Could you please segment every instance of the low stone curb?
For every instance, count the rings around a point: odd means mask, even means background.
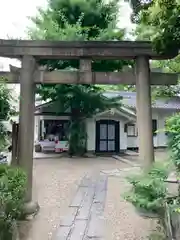
[[[131,161],[117,155],[113,155],[112,157],[117,160],[121,161],[133,167],[140,167],[140,164],[134,163]]]

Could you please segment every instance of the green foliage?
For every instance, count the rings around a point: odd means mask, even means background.
[[[69,129],[70,134],[69,135],[69,151],[70,155],[82,155],[86,150],[86,145],[87,139],[86,128],[84,120],[89,117],[100,111],[114,107],[119,106],[121,98],[117,97],[110,100],[102,95],[102,90],[95,86],[85,85],[57,85],[57,88],[60,88],[58,94],[52,99],[59,101],[60,111],[64,111],[70,107],[72,115],[70,124]]]
[[[144,5],[142,0],[141,3],[140,7],[136,9],[136,4],[134,6],[135,10],[134,14],[135,12],[139,17],[139,21],[134,34],[137,40],[147,40],[152,41],[155,48],[157,52],[163,52],[167,50],[164,48],[167,48],[170,52],[171,55],[173,53],[173,49],[169,46],[166,47],[166,42],[163,38],[159,37],[162,42],[160,46],[158,47],[157,45],[159,40],[158,39],[158,31],[162,31],[163,27],[159,29],[159,24],[148,23],[150,22],[148,21],[153,21],[154,18],[158,18],[160,22],[161,21],[165,22],[165,24],[169,24],[168,20],[163,20],[163,18],[160,18],[160,15],[156,13],[156,9],[159,3],[156,4],[157,1],[148,1],[151,2],[150,4],[146,4],[145,2],[149,2],[144,0]],[[151,63],[152,67],[158,68],[162,69],[163,72],[174,73],[179,73],[180,71],[180,56],[179,54],[176,58],[172,59],[157,61],[152,61]],[[179,82],[178,80],[178,84],[174,86],[153,86],[152,88],[153,94],[156,98],[167,97],[172,97],[178,95],[180,92]],[[164,8],[160,8],[158,11],[162,12]],[[173,48],[176,46],[172,41]],[[139,2],[139,0],[134,0],[135,2]],[[168,38],[167,41],[171,41]],[[170,0],[169,3],[171,2]]]
[[[158,214],[161,214],[164,206],[165,200],[167,193],[166,185],[164,181],[168,176],[168,169],[166,165],[158,164],[160,163],[155,163],[151,169],[147,172],[131,177],[128,178],[129,183],[133,186],[132,187],[129,192],[125,194],[125,199],[133,204],[136,208],[141,210],[141,209]]]
[[[41,9],[40,14],[41,17],[36,17],[41,19],[41,21],[32,18],[32,20],[35,25],[29,29],[29,35],[31,39],[59,40],[62,41],[75,41],[98,40],[122,40],[125,33],[124,29],[117,29],[116,25],[116,21],[109,22],[106,28],[100,28],[98,23],[96,27],[97,22],[94,22],[94,16],[92,16],[92,25],[91,27],[83,25],[85,16],[86,13],[82,12],[76,22],[72,24],[70,20],[60,12],[64,10],[62,9],[58,11],[60,11],[58,21],[51,16],[51,14],[45,14]],[[97,61],[92,60],[92,71],[111,71],[120,70],[126,65],[132,64],[131,62],[124,60],[120,60],[113,61],[105,60]],[[46,65],[47,69],[51,71],[55,69],[66,69],[70,68],[77,69],[79,68],[79,61],[77,60],[66,61],[58,60],[41,60],[39,64]],[[104,18],[105,23],[109,15],[103,15],[105,14],[100,12],[99,15],[102,15]],[[91,31],[92,29],[97,31],[97,35],[92,36]],[[53,9],[52,12],[57,12],[57,9]],[[63,28],[60,27],[63,22]],[[74,13],[72,10],[72,17]],[[59,0],[60,2],[65,0]],[[92,15],[95,14],[91,12]]]
[[[58,23],[58,28],[67,29],[66,20],[68,20],[69,25],[75,25],[83,14],[83,18],[81,24],[82,28],[86,29],[87,28],[89,29],[88,38],[95,37],[99,35],[100,29],[107,29],[110,22],[116,21],[118,14],[118,0],[113,0],[106,2],[102,0],[88,0],[90,1],[82,0],[51,0],[48,2],[48,6],[47,10],[39,9],[39,15],[32,19],[35,24],[39,26],[44,24],[45,19],[49,20],[54,23]],[[50,23],[51,27],[53,25]],[[63,15],[63,20],[62,18]]]
[[[53,0],[50,1],[46,10],[40,9],[38,15],[35,17],[31,18],[33,25],[29,29],[29,35],[31,39],[61,40],[67,41],[94,40],[123,40],[125,32],[124,29],[120,29],[117,27],[118,13],[119,8],[117,0],[112,0],[107,2],[107,3],[103,0],[91,0],[87,1],[83,0]],[[92,71],[108,71],[121,70],[124,65],[128,65],[130,63],[127,61],[108,61],[105,60],[101,61],[92,61]],[[79,61],[77,60],[68,61],[54,60],[45,60],[40,62],[41,64],[46,65],[48,70],[61,69],[65,69],[69,68],[78,69],[79,67]]]
[[[180,47],[180,11],[180,1],[178,0],[170,0],[172,1],[164,0],[154,0],[146,1],[134,0],[134,2],[140,2],[139,7],[137,7],[135,3],[134,5],[134,11],[135,15],[138,15],[138,22],[147,26],[152,30],[153,30],[153,34],[150,37],[156,50],[161,53],[167,52],[172,54],[175,51]]]
[[[156,229],[153,229],[151,233],[147,238],[149,240],[167,240],[167,236],[166,232],[164,228],[164,226],[162,226],[161,221],[161,220],[157,222],[157,224]]]
[[[33,26],[29,28],[29,35],[31,39],[61,40],[67,41],[96,40],[122,40],[125,33],[124,29],[117,28],[117,24],[118,10],[119,8],[117,0],[112,0],[107,3],[102,0],[91,0],[87,1],[83,0],[68,0],[70,1],[62,0],[50,0],[46,10],[40,9],[38,15],[32,19]],[[105,60],[101,61],[92,61],[92,67],[93,71],[108,71],[121,70],[123,66],[129,64],[129,62],[124,60],[120,61],[108,61]],[[54,60],[47,60],[43,61],[40,61],[40,63],[47,66],[49,70],[60,69],[65,69],[71,67],[77,69],[79,68],[79,61],[77,60],[68,61]]]
[[[2,122],[0,122],[0,151],[2,151],[8,146],[9,142],[8,141],[8,137],[7,130]]]
[[[168,135],[168,146],[171,152],[171,155],[173,162],[177,169],[180,174],[180,114],[179,113],[175,114],[166,120],[166,131]]]
[[[180,114],[178,113],[177,113],[167,119],[166,124],[166,130],[168,138],[168,147],[171,153],[171,158],[176,169],[177,180],[179,180],[180,168]],[[180,202],[180,185],[178,182],[178,195],[174,197],[171,197],[168,201],[167,209],[166,210],[169,215],[171,219],[171,223],[173,226],[173,230],[175,235],[178,234],[179,230],[177,226],[179,225]]]
[[[6,84],[5,83],[1,83],[0,86],[0,121],[4,120],[8,120],[10,116],[14,113],[14,109],[12,109],[10,101],[12,100],[12,98],[11,91],[8,89]]]
[[[135,86],[128,85],[124,85],[120,84],[122,85],[95,85],[104,91],[133,91],[135,90]]]
[[[163,233],[163,229],[160,233],[159,231],[154,231],[154,232],[150,234],[150,237],[149,235],[147,239],[150,240],[166,240],[167,239],[164,232]]]
[[[169,163],[156,162],[148,172],[147,174],[151,177],[154,178],[159,178],[164,180],[167,179],[169,172],[169,165],[170,167]]]
[[[2,164],[0,166],[0,239],[5,239],[10,240],[12,224],[13,224],[15,220],[19,219],[22,213],[22,209],[24,202],[25,191],[26,181],[26,176],[24,172],[22,170],[13,168],[9,166]]]
[[[29,30],[29,35],[31,39],[61,40],[65,41],[96,40],[121,40],[124,36],[124,29],[117,29],[118,4],[118,0],[113,0],[106,2],[103,0],[91,0],[87,1],[83,0],[50,0],[46,10],[40,9],[37,16],[33,18],[31,18],[33,25]],[[92,116],[95,112],[105,110],[103,109],[114,107],[115,101],[103,97],[101,87],[90,85],[65,85],[41,85],[37,86],[37,90],[44,100],[49,99],[59,101],[60,108],[71,109],[72,116],[71,119],[69,139],[69,144],[70,154],[78,153],[84,151],[86,142],[86,130],[84,124],[84,118]],[[79,69],[79,61],[77,60],[66,61],[58,60],[47,60],[40,61],[40,64],[46,66],[47,70],[52,71],[55,69],[75,70]],[[92,60],[92,71],[110,71],[121,70],[124,65],[129,65],[129,61],[108,61],[104,60],[100,61],[96,61]]]
[[[174,198],[169,199],[168,204],[168,208],[171,214],[172,213],[180,213],[180,197],[178,196],[176,197],[172,197]]]
[[[7,86],[5,82],[0,84],[0,152],[6,146],[7,142],[7,132],[5,127],[3,123],[3,121],[8,120],[10,116],[14,114],[15,112],[16,111],[12,108],[11,103],[12,99],[11,90],[7,88]]]
[[[70,107],[71,111],[76,110],[72,113],[74,114],[81,117],[90,117],[98,111],[103,111],[103,110],[117,106],[119,106],[121,98],[119,97],[109,99],[103,96],[103,90],[96,86],[90,85],[86,85],[65,84],[61,85],[56,85],[55,87],[50,85],[41,86],[38,91],[39,91],[39,93],[43,98],[45,101],[48,97],[54,101],[58,101],[59,103],[60,112],[67,110]]]
[[[131,6],[133,10],[133,12],[131,16],[132,22],[135,23],[139,23],[141,19],[141,11],[150,8],[148,7],[152,4],[153,0],[131,0],[129,1]]]

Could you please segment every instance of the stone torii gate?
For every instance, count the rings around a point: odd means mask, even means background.
[[[85,41],[81,42],[77,41],[72,42],[52,41],[7,40],[0,40],[0,57],[18,58],[22,60],[22,65],[21,69],[11,69],[11,72],[1,73],[10,83],[20,83],[20,105],[19,128],[19,165],[26,171],[28,180],[26,200],[34,211],[37,205],[30,204],[32,201],[32,178],[33,156],[34,122],[35,83],[67,83],[76,84],[80,83],[93,84],[136,84],[137,98],[137,119],[139,147],[139,156],[144,167],[148,168],[154,160],[154,154],[152,130],[152,119],[151,102],[150,85],[169,84],[169,85],[176,84],[177,80],[177,76],[171,74],[153,73],[150,72],[149,59],[168,59],[177,56],[177,51],[169,55],[159,55],[153,51],[150,42],[106,41]],[[104,59],[108,60],[129,59],[135,59],[135,71],[116,73],[105,73],[99,72],[93,73],[91,70],[91,62],[94,60],[102,60]],[[59,59],[61,60],[80,59],[80,70],[76,72],[68,71],[70,72],[61,71],[47,72],[39,70],[37,66],[37,59]]]

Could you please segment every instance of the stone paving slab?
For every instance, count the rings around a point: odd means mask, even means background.
[[[67,226],[71,227],[73,224],[78,212],[78,208],[76,207],[70,207],[69,210],[68,215],[63,218],[61,222],[60,226]]]
[[[82,179],[79,185],[79,187],[88,187],[92,182],[92,180],[90,176],[86,175],[82,178]]]
[[[83,240],[104,240],[104,238],[94,237],[91,238],[87,237]]]
[[[87,189],[85,188],[79,187],[74,198],[73,199],[71,205],[70,203],[70,207],[80,207],[82,202],[84,198],[87,193]]]
[[[106,199],[107,185],[107,176],[105,175],[101,175],[100,179],[97,184],[96,187],[95,192],[94,203],[99,203],[100,201],[100,203],[104,202],[105,197]]]
[[[70,235],[71,229],[71,227],[66,227],[68,226],[64,227],[66,226],[62,226],[58,229],[57,234],[55,239],[58,240],[67,240],[69,235]]]
[[[87,220],[76,220],[74,224],[74,227],[68,240],[83,240],[84,238],[85,232],[87,225]]]
[[[103,227],[104,223],[104,219],[99,218],[101,217],[93,216],[89,224],[87,233],[87,237],[91,238],[89,239],[95,238],[99,238],[103,237],[104,231]]]
[[[83,203],[82,201],[82,206],[80,207],[77,217],[77,219],[83,219],[85,220],[89,219],[90,210],[93,200],[95,192],[95,189],[93,188],[89,188],[87,193],[85,197]]]
[[[84,176],[80,183],[77,191],[70,205],[69,206],[69,210],[67,215],[62,220],[57,233],[55,240],[86,240],[91,239],[102,240],[103,234],[103,230],[104,220],[103,215],[105,204],[106,195],[107,189],[107,182],[108,176],[99,174],[98,175]]]

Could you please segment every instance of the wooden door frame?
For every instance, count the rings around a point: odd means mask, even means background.
[[[95,128],[96,132],[95,137],[96,135],[95,140],[96,144],[95,145],[95,152],[100,153],[119,153],[120,151],[120,126],[119,121],[115,120],[99,119],[101,120],[96,120],[96,126]],[[115,151],[108,151],[108,148],[107,151],[100,151],[99,147],[100,143],[100,124],[114,124],[115,126]]]

